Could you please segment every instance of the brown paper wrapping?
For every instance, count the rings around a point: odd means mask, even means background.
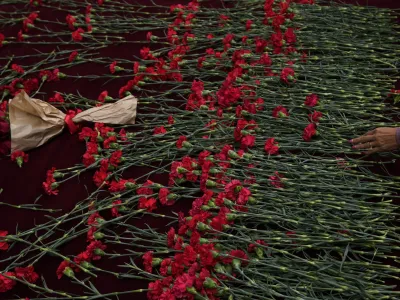
[[[9,102],[9,111],[11,135],[11,152],[18,150],[24,151],[41,146],[53,137],[61,133],[65,126],[65,114],[50,104],[41,100],[30,98],[23,90]],[[72,119],[75,124],[84,121],[114,124],[134,124],[136,116],[137,100],[134,96],[128,96],[114,103],[92,108],[78,114]]]

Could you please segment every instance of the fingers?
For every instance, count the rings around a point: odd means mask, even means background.
[[[374,148],[379,146],[377,142],[372,141],[368,141],[368,142],[357,144],[352,147],[354,149],[369,149]]]
[[[378,147],[374,148],[373,148],[365,152],[364,154],[367,155],[367,156],[377,152],[380,151],[380,148]]]
[[[376,133],[376,129],[369,131],[362,136],[371,135],[372,135]]]
[[[368,133],[364,135],[354,139],[350,141],[351,143],[356,145],[357,144],[363,144],[368,142],[372,142],[375,138],[373,135],[373,133],[368,132]]]

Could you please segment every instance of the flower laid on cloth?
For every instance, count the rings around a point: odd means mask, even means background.
[[[22,151],[16,150],[18,151],[14,151],[11,155],[11,159],[12,161],[16,161],[19,167],[22,167],[22,164],[28,162],[30,156]]]

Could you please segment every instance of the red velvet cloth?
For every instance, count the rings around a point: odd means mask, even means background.
[[[5,189],[0,196],[0,201],[10,203],[14,205],[33,203],[37,197],[43,193],[42,183],[45,179],[46,171],[52,167],[61,168],[68,168],[81,161],[81,157],[85,151],[85,144],[79,141],[77,135],[71,135],[66,128],[62,134],[40,148],[29,151],[29,161],[20,169],[16,163],[7,158],[0,159],[0,188]],[[87,172],[59,186],[60,190],[59,196],[51,196],[43,195],[38,202],[45,208],[61,209],[65,212],[71,210],[77,202],[86,198],[89,192],[94,190],[95,186],[92,182],[93,172]],[[43,90],[48,96],[52,96],[54,91],[75,93],[78,91],[87,98],[95,99],[106,88],[113,97],[118,96],[118,89],[126,82],[122,80],[115,80],[103,87],[104,81],[75,80],[67,78],[57,82],[46,84]],[[23,210],[5,206],[0,207],[0,230],[6,230],[14,234],[18,223],[18,230],[26,230],[47,220],[45,217],[46,213]],[[82,292],[82,288],[72,284],[68,278],[57,279],[55,272],[61,259],[48,256],[35,265],[37,272],[45,278],[48,286],[55,290],[66,290],[70,292]],[[147,282],[136,280],[119,280],[110,275],[101,274],[91,282],[103,293],[128,290],[147,287]],[[133,60],[134,55],[139,56],[140,43],[118,46],[114,45],[100,51],[102,56],[128,59]],[[56,47],[43,45],[32,47],[6,46],[0,49],[0,57],[11,55],[25,55],[35,53],[34,49],[49,52]],[[59,70],[67,74],[103,74],[108,72],[99,65],[82,64],[76,67]],[[343,1],[349,3],[367,4],[374,6],[392,8],[400,8],[400,0],[359,0],[357,1]],[[64,254],[77,254],[85,249],[86,243],[84,237],[70,242],[61,248]],[[35,296],[29,289],[18,283],[18,289],[1,295],[1,299],[15,298],[15,294],[22,298]],[[65,14],[41,8],[40,17],[46,20],[65,20]],[[116,266],[121,262],[116,259],[108,260],[104,258],[100,261],[96,262],[96,266],[110,270],[121,270]],[[135,221],[135,225],[140,226],[147,222],[152,227],[161,228],[166,224],[166,220],[148,218]],[[177,205],[161,209],[160,212],[178,211],[186,208],[190,204],[181,202]],[[16,36],[22,25],[4,29],[3,34],[7,36]],[[145,293],[121,296],[120,299],[146,299]],[[135,178],[147,171],[138,168],[129,171],[127,175]],[[400,175],[398,163],[392,165],[388,168],[393,174]],[[169,0],[171,1],[156,1],[160,4],[167,5],[180,3],[189,1]],[[145,32],[128,37],[132,40],[145,40]],[[15,11],[13,6],[0,5],[0,10]],[[165,184],[167,180],[163,177],[158,177],[153,180]],[[6,255],[0,253],[0,259],[4,259]],[[0,264],[0,270],[5,269]],[[46,25],[51,28],[50,24]]]

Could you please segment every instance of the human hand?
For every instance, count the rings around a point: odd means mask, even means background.
[[[360,137],[350,140],[350,143],[352,143],[354,149],[363,149],[368,150],[364,153],[367,155],[378,152],[389,152],[395,150],[399,148],[396,138],[396,134],[397,128],[387,127],[381,127],[368,132]]]

